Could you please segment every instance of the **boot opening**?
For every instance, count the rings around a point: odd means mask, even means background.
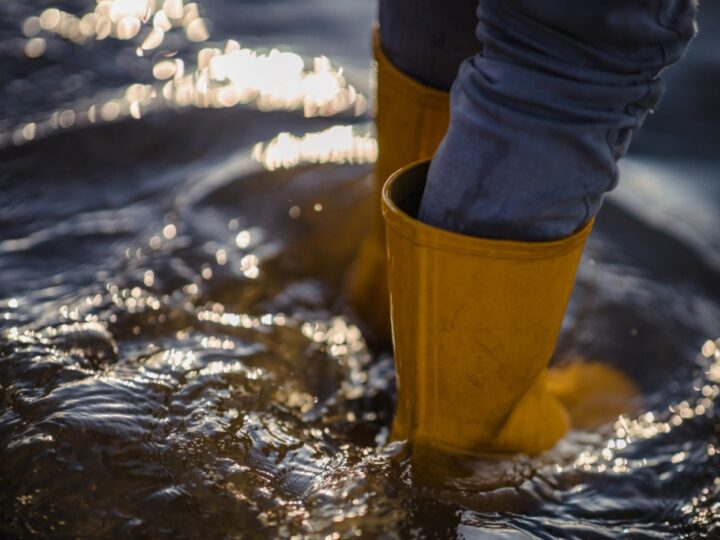
[[[392,201],[402,212],[415,219],[417,218],[423,193],[425,188],[430,162],[429,160],[405,170],[402,174],[396,176],[389,188],[389,194]]]

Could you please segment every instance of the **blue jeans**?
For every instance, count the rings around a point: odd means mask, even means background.
[[[474,236],[534,240],[556,239],[569,235],[599,212],[604,194],[615,187],[618,179],[617,161],[626,153],[632,135],[659,101],[665,88],[659,74],[667,66],[679,60],[695,32],[696,0],[478,0],[426,0],[380,0],[381,45],[392,63],[427,86],[451,90],[451,119],[448,132],[433,158],[418,218],[434,226]],[[473,34],[468,27],[477,25]]]

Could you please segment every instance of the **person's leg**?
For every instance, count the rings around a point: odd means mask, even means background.
[[[365,323],[366,335],[376,342],[388,342],[390,335],[384,226],[380,213],[380,189],[389,176],[399,168],[417,160],[432,157],[446,132],[449,119],[449,88],[462,61],[478,51],[478,42],[473,30],[476,24],[476,0],[448,0],[442,3],[431,0],[380,0],[380,27],[373,37],[374,54],[377,64],[377,111],[375,120],[379,155],[375,167],[376,203],[371,232],[363,243],[350,275],[348,297],[355,311]]]
[[[618,178],[617,162],[627,150],[633,130],[640,126],[664,92],[659,72],[680,58],[693,34],[697,0],[609,0],[579,3],[575,0],[480,0],[478,34],[484,50],[463,63],[451,94],[451,122],[449,131],[433,160],[419,218],[432,225],[475,236],[533,240],[566,237],[598,213],[604,193],[613,188]]]
[[[464,60],[478,53],[480,47],[475,31],[478,20],[476,14],[477,0],[379,0],[380,43],[383,51],[391,63],[402,72],[421,84],[448,92],[457,75],[458,69]]]
[[[615,394],[633,395],[633,387],[620,374],[600,366],[550,374],[547,368],[558,336],[582,251],[604,193],[617,183],[616,161],[626,152],[632,130],[640,125],[663,91],[658,72],[681,56],[694,31],[695,2],[688,0],[609,0],[581,3],[574,0],[480,0],[478,37],[483,41],[483,52],[464,62],[452,90],[450,128],[428,168],[428,163],[412,165],[393,175],[385,185],[382,199],[388,240],[390,291],[399,398],[392,436],[410,440],[416,445],[458,452],[540,452],[553,446],[571,424],[566,403],[587,397],[588,388],[605,378]],[[589,382],[589,386],[573,384],[573,379]]]

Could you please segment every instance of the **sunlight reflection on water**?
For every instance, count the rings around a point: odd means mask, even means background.
[[[327,57],[321,56],[314,57],[309,68],[298,54],[272,49],[266,53],[243,47],[231,38],[222,48],[206,47],[199,50],[194,65],[178,57],[174,51],[159,54],[152,66],[152,76],[159,82],[155,84],[132,84],[104,102],[94,103],[84,108],[55,111],[47,118],[30,121],[0,135],[0,147],[10,143],[17,145],[43,137],[59,129],[78,127],[102,121],[111,122],[128,117],[139,119],[149,111],[163,106],[209,108],[226,108],[240,105],[253,106],[262,111],[300,110],[305,117],[332,116],[345,112],[356,117],[364,115],[368,108],[367,99],[345,80],[342,68],[335,68]],[[167,31],[182,30],[190,42],[206,41],[210,37],[204,19],[200,18],[198,4],[174,0],[166,0],[161,4],[152,0],[99,0],[94,10],[79,17],[56,8],[47,8],[40,15],[28,17],[22,26],[26,38],[25,53],[29,59],[41,58],[47,48],[43,32],[82,45],[91,40],[117,39],[123,40],[141,39],[136,55],[143,56],[148,50],[161,49]]]

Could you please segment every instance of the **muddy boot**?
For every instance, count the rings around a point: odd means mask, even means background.
[[[383,54],[379,40],[379,31],[374,33],[374,55],[377,62],[377,103],[376,126],[379,155],[375,170],[375,193],[376,204],[371,232],[362,244],[349,276],[348,293],[350,302],[377,341],[388,341],[390,334],[384,223],[380,211],[380,191],[387,178],[398,169],[417,160],[431,157],[445,134],[449,120],[449,94],[420,84],[395,68]]]

